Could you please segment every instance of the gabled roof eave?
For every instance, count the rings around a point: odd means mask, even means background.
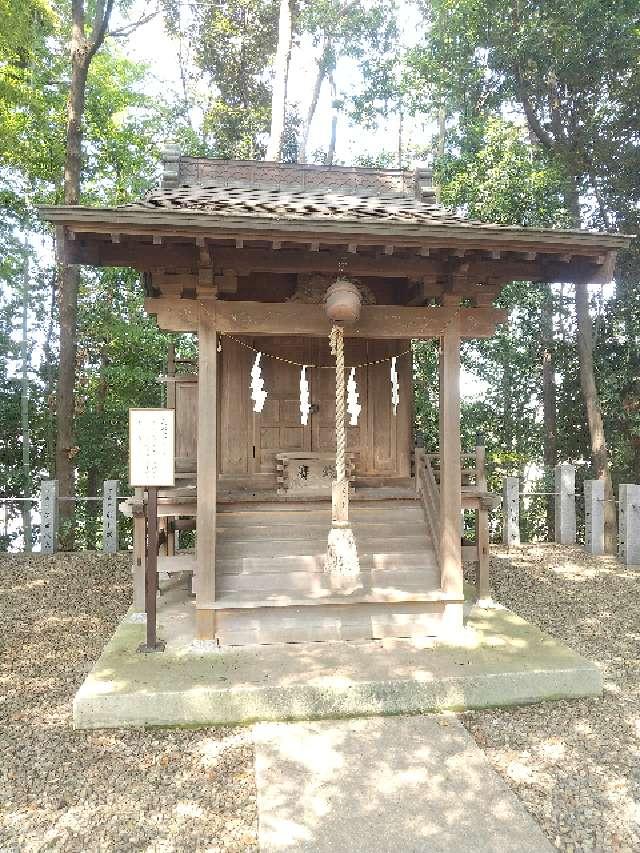
[[[336,216],[330,217],[295,216],[281,217],[231,214],[127,208],[102,208],[78,206],[41,206],[39,210],[41,217],[46,221],[89,232],[120,230],[143,234],[150,229],[188,231],[199,234],[216,232],[224,234],[242,231],[270,237],[275,233],[301,234],[310,232],[331,242],[337,242],[336,237],[361,236],[384,239],[397,238],[413,241],[441,240],[445,235],[457,241],[475,243],[480,242],[506,246],[510,243],[528,244],[539,247],[549,244],[571,248],[590,248],[611,251],[627,248],[635,235],[588,231],[528,228],[472,223],[434,222],[430,224],[354,219]]]

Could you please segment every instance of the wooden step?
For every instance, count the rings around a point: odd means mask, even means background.
[[[326,556],[326,545],[323,550],[313,554],[301,556],[297,555],[266,557],[246,557],[226,558],[216,557],[216,574],[221,576],[227,574],[258,574],[285,573],[294,571],[313,572],[324,572]],[[359,561],[362,570],[383,569],[398,569],[424,566],[431,568],[437,565],[435,554],[431,548],[419,552],[397,553],[378,552],[374,553],[359,552]]]
[[[223,575],[219,579],[216,596],[220,599],[251,593],[254,597],[258,595],[287,595],[298,594],[312,598],[331,597],[333,593],[330,584],[330,576],[324,571],[312,572],[295,571],[284,573],[274,573]],[[435,566],[423,566],[398,569],[362,569],[360,575],[363,594],[368,593],[388,599],[391,595],[394,600],[402,600],[408,595],[437,591],[440,587],[439,574]]]
[[[253,609],[218,609],[216,616],[216,635],[222,645],[248,645],[259,644],[380,639],[387,637],[416,638],[437,636],[441,632],[447,609],[450,605],[458,607],[459,603],[449,603],[444,600],[405,602],[353,602],[349,604],[326,602],[312,606],[289,605],[276,607],[270,606]]]
[[[277,525],[261,524],[252,524],[241,527],[233,526],[218,525],[217,530],[218,541],[227,540],[232,541],[253,539],[257,540],[286,539],[308,539],[312,535],[325,538],[330,528],[330,519],[325,521],[310,521],[302,524],[298,521],[294,524],[281,524]],[[373,536],[377,538],[383,538],[390,536],[396,538],[408,535],[417,535],[426,530],[423,520],[403,519],[392,522],[384,520],[358,521],[352,522],[352,527],[358,540]]]
[[[452,596],[437,589],[422,591],[409,591],[380,588],[373,591],[363,590],[346,595],[335,593],[313,597],[295,592],[287,593],[265,593],[261,595],[251,591],[241,591],[221,595],[212,602],[200,602],[197,606],[217,610],[240,610],[266,608],[281,608],[294,607],[305,608],[328,604],[344,606],[361,603],[378,604],[393,602],[398,603],[412,603],[454,600]]]
[[[196,572],[196,561],[195,554],[190,553],[188,554],[179,554],[172,556],[158,556],[157,561],[157,571],[163,573],[174,573],[188,571]]]
[[[270,527],[270,528],[307,526],[308,524],[328,527],[331,522],[331,515],[329,511],[309,512],[302,517],[299,513],[281,513],[269,515],[260,513],[219,514],[217,518],[217,528],[225,530],[243,529],[247,527]],[[409,523],[424,524],[424,513],[421,507],[406,507],[408,508],[391,512],[364,511],[360,513],[349,512],[350,520],[353,525],[364,524],[382,524]]]
[[[216,558],[258,557],[310,556],[325,552],[327,547],[326,535],[322,538],[294,539],[283,539],[273,538],[261,540],[242,539],[222,540],[216,548]],[[358,542],[358,550],[365,554],[380,552],[409,553],[430,550],[430,544],[425,531],[417,535],[406,536],[397,538],[378,538],[370,537]]]

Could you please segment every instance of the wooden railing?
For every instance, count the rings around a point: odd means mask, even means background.
[[[426,454],[423,448],[416,448],[416,491],[422,502],[428,530],[431,538],[436,558],[439,559],[440,537],[440,494],[432,466],[432,454]]]
[[[475,510],[475,542],[471,545],[464,545],[462,549],[463,560],[477,562],[476,588],[477,598],[484,600],[490,598],[489,582],[489,526],[488,513],[496,501],[495,497],[488,494],[485,464],[485,448],[479,445],[473,452],[461,454],[462,467],[461,474],[462,508]],[[432,541],[436,557],[439,561],[440,537],[440,482],[439,454],[426,453],[423,448],[415,448],[416,491],[423,505],[428,531]]]

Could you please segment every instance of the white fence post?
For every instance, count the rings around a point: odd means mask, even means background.
[[[620,484],[619,489],[619,535],[618,556],[625,565],[640,565],[640,485],[632,484]]]
[[[56,552],[58,548],[58,480],[41,480],[41,487],[40,508],[41,520],[40,532],[41,548],[41,553],[46,554],[52,554]]]
[[[505,477],[503,483],[503,544],[510,546],[520,544],[520,482],[518,477]]]
[[[604,480],[584,480],[585,521],[585,552],[595,556],[602,556],[604,552]]]
[[[576,538],[575,478],[575,466],[568,463],[562,463],[555,466],[555,534],[557,543],[565,545],[575,544]]]
[[[103,484],[103,552],[109,554],[117,553],[118,549],[118,513],[117,496],[119,480],[105,480]]]

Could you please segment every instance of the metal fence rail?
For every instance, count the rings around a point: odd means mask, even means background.
[[[6,496],[0,497],[0,503],[6,506],[10,504],[28,505],[28,509],[23,509],[23,516],[27,513],[31,522],[31,512],[34,506],[40,506],[40,551],[44,554],[54,554],[59,548],[59,506],[61,502],[87,503],[102,503],[102,552],[108,554],[117,553],[119,542],[119,518],[118,501],[124,496],[118,496],[119,480],[104,480],[102,496],[77,496],[59,495],[58,480],[41,480],[40,493],[31,497],[18,497]],[[25,524],[25,553],[31,552],[31,524]]]
[[[604,482],[600,480],[584,480],[584,494],[575,491],[576,465],[561,462],[554,470],[555,486],[554,491],[530,490],[521,490],[519,477],[505,477],[503,481],[503,543],[508,546],[520,545],[520,502],[523,497],[554,497],[555,513],[555,541],[559,544],[570,545],[576,543],[576,501],[584,499],[584,547],[586,552],[594,556],[605,554],[604,519],[604,503],[614,503],[618,508],[618,556],[625,565],[640,565],[640,485],[622,483],[619,487],[619,498],[605,498]]]

